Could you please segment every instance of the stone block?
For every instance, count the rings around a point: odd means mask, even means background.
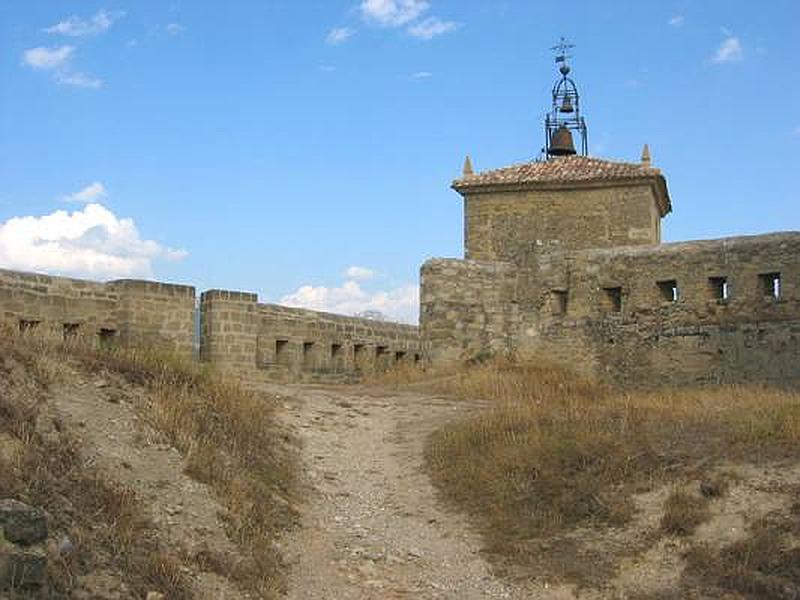
[[[5,539],[16,544],[30,545],[42,542],[47,536],[47,522],[44,513],[39,509],[13,499],[2,499],[0,503],[0,524],[3,529]]]

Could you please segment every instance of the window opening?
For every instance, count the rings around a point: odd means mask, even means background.
[[[568,297],[568,292],[565,290],[552,290],[552,311],[554,315],[564,315],[567,313]]]
[[[116,340],[117,336],[117,331],[113,329],[107,328],[101,328],[98,332],[98,336],[101,347],[108,347],[114,344]]]
[[[709,287],[712,299],[719,300],[729,300],[729,285],[726,277],[711,277],[709,280]]]
[[[781,274],[776,272],[774,273],[768,273],[760,275],[763,295],[768,298],[779,299],[781,296]]]
[[[606,304],[610,312],[621,312],[622,308],[622,287],[610,287],[604,289]]]
[[[63,340],[66,341],[74,340],[78,335],[80,327],[80,324],[74,323],[63,323]]]
[[[36,320],[29,320],[19,319],[19,334],[30,334],[34,332],[42,321]]]
[[[679,297],[679,292],[676,280],[665,280],[657,282],[657,283],[662,299],[666,302],[677,302]]]

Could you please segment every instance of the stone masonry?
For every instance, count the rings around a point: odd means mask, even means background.
[[[199,309],[201,336],[195,345],[196,296],[194,287],[138,280],[121,280],[103,283],[4,270],[0,270],[0,326],[10,331],[62,340],[81,340],[103,345],[124,344],[162,347],[191,359],[198,344],[200,359],[217,368],[244,376],[286,381],[347,381],[399,366],[414,367],[422,363],[418,327],[258,303],[256,294],[214,289],[202,294]]]
[[[413,326],[259,303],[255,294],[211,290],[201,295],[201,359],[229,370],[284,381],[343,381],[359,376],[377,373],[399,365],[416,366],[421,364],[422,356],[418,328]]]
[[[727,382],[767,382],[784,385],[800,385],[800,233],[793,232],[669,244],[660,244],[660,220],[672,210],[664,176],[647,161],[642,164],[620,163],[579,156],[568,156],[476,174],[468,173],[452,185],[464,198],[466,260],[436,259],[426,262],[421,271],[421,332],[431,365],[440,366],[499,355],[551,359],[590,374],[625,385],[672,385]]]

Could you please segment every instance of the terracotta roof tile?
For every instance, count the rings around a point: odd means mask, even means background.
[[[453,182],[453,187],[458,190],[476,187],[510,184],[541,183],[560,183],[602,181],[622,179],[637,179],[661,176],[660,170],[637,163],[626,163],[581,156],[567,156],[542,161],[525,163],[462,177]]]

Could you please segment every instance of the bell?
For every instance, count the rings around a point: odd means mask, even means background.
[[[549,153],[552,156],[562,156],[575,155],[576,153],[571,132],[566,127],[562,125],[552,134],[550,142]]]
[[[568,95],[565,95],[562,104],[560,108],[560,112],[565,113],[574,113],[574,108]]]

